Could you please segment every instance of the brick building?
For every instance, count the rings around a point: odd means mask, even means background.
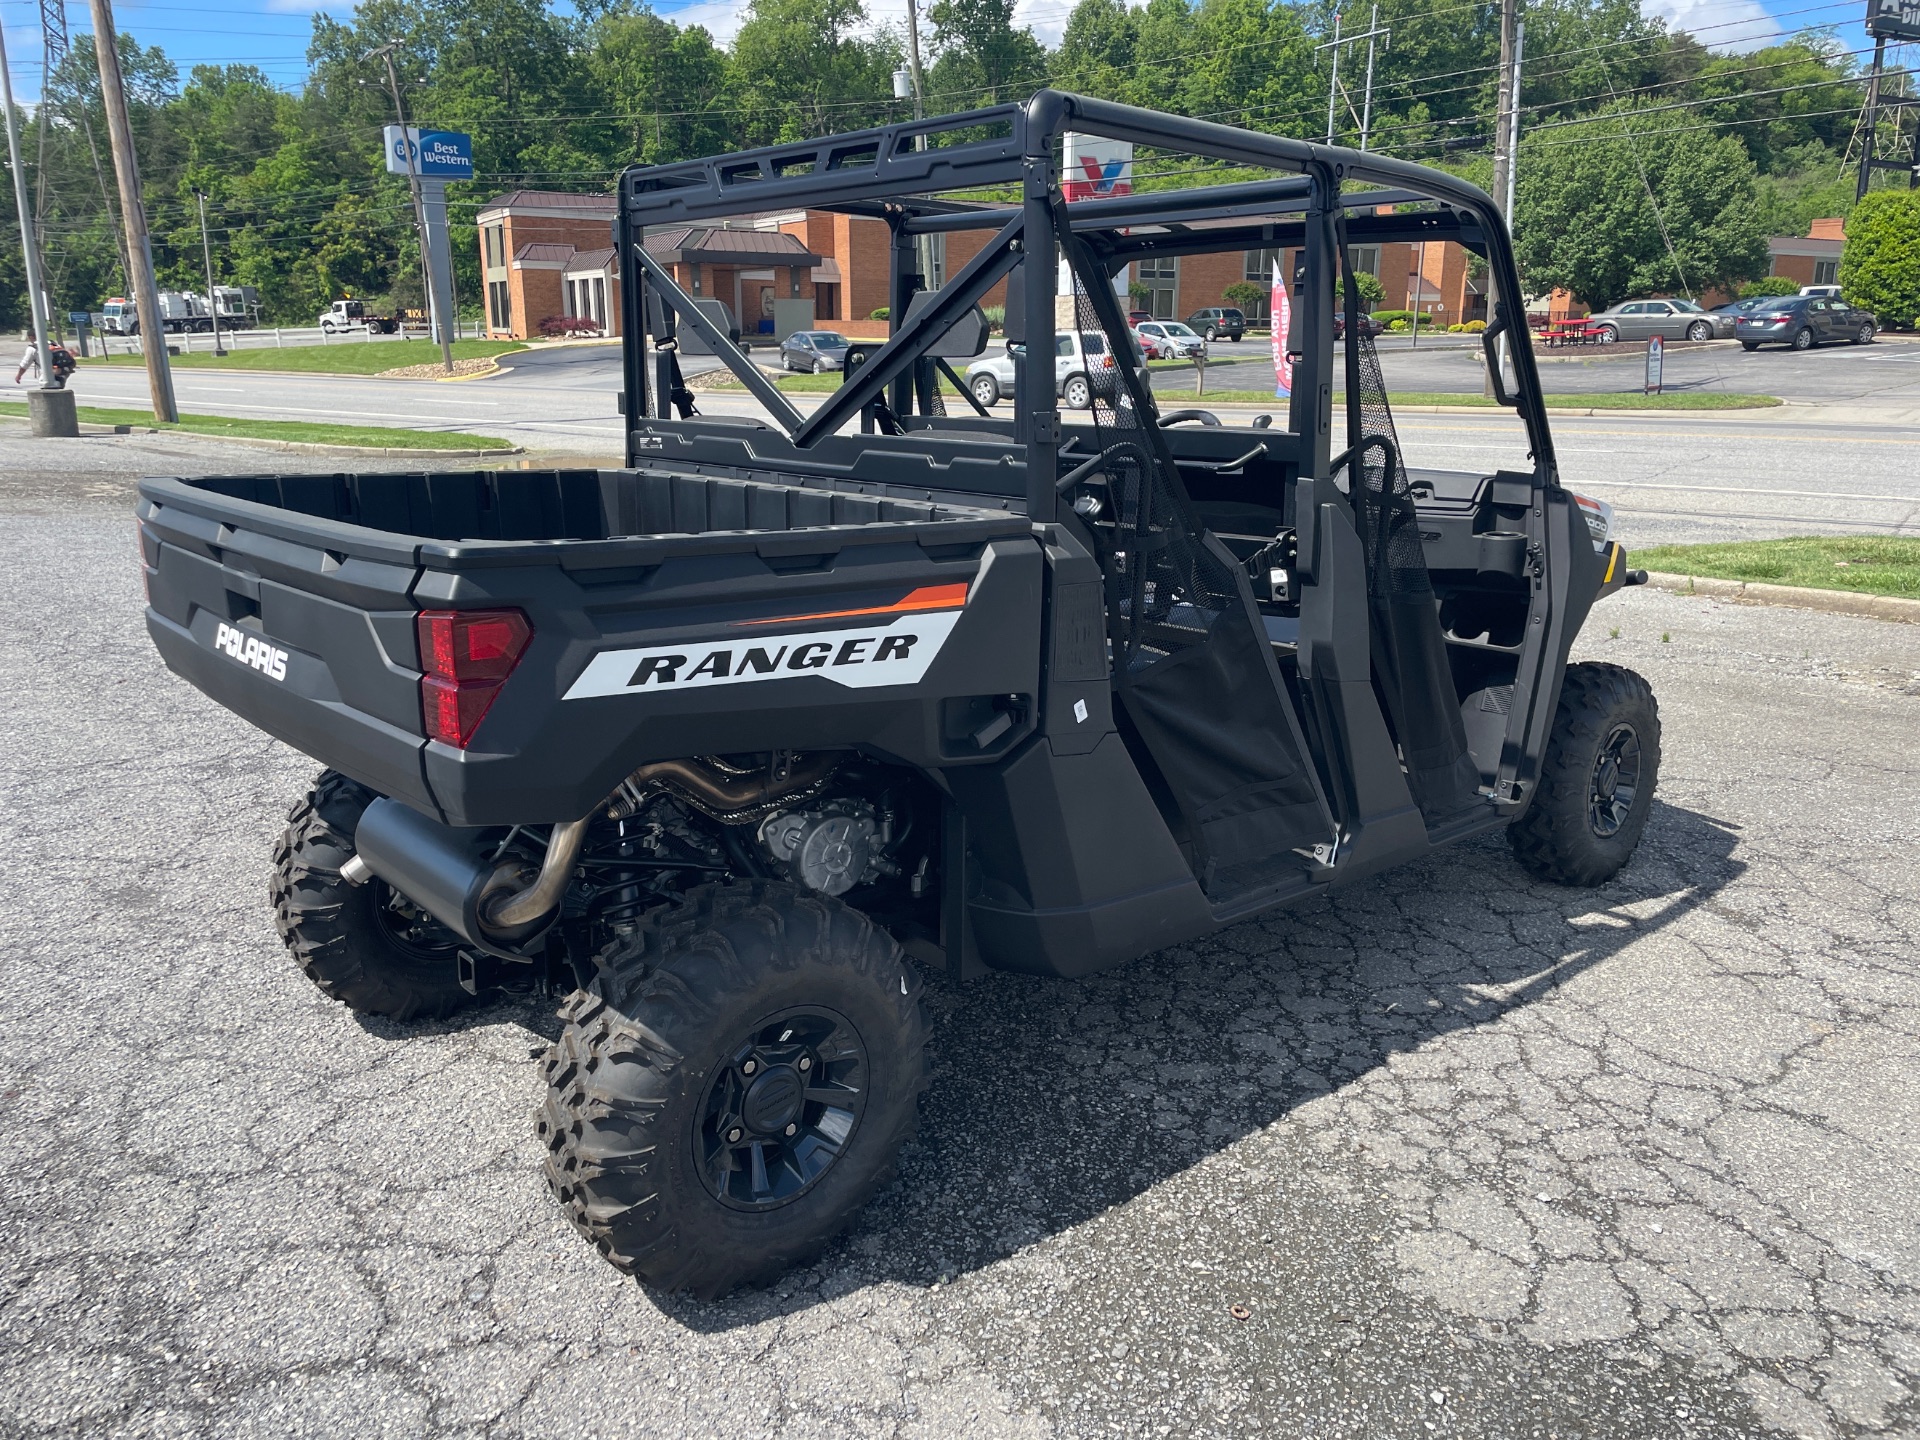
[[[614,324],[618,311],[616,258],[611,247],[611,225],[617,214],[616,197],[520,189],[489,201],[477,215],[483,289],[485,334],[495,338],[526,338],[540,334],[541,321],[569,314],[598,317],[604,324]]]
[[[1776,237],[1769,240],[1770,275],[1791,279],[1801,286],[1838,283],[1838,267],[1844,245],[1844,220],[1839,218],[1814,219],[1807,237]]]

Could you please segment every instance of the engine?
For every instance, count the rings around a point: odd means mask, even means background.
[[[759,826],[758,839],[765,852],[799,883],[834,897],[851,889],[898,872],[898,867],[887,857],[893,841],[891,814],[883,817],[872,803],[858,798],[835,798],[805,809],[781,811],[767,817]]]

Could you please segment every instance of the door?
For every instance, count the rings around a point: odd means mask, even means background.
[[[1666,340],[1682,339],[1685,325],[1689,319],[1668,302],[1649,302],[1648,307],[1649,326],[1648,331],[1649,336],[1656,334]]]
[[[1068,375],[1081,368],[1078,355],[1077,337],[1072,333],[1056,334],[1056,365],[1055,369],[1056,387],[1060,386]]]

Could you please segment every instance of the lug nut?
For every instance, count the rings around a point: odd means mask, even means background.
[[[728,1140],[735,1143],[739,1142],[743,1137],[743,1131],[737,1127],[732,1129],[728,1133]]]
[[[803,1056],[798,1060],[798,1069],[803,1072],[808,1071],[811,1067],[811,1058]]]
[[[742,1073],[746,1075],[751,1075],[755,1073],[758,1067],[756,1060],[749,1059],[742,1064]]]
[[[785,1134],[789,1137],[794,1136],[797,1132],[797,1124],[790,1123],[785,1128]]]

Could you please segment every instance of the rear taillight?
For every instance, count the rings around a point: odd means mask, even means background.
[[[417,616],[416,629],[421,667],[421,700],[428,737],[461,749],[467,748],[500,688],[520,658],[532,636],[531,626],[520,610],[423,611]]]

